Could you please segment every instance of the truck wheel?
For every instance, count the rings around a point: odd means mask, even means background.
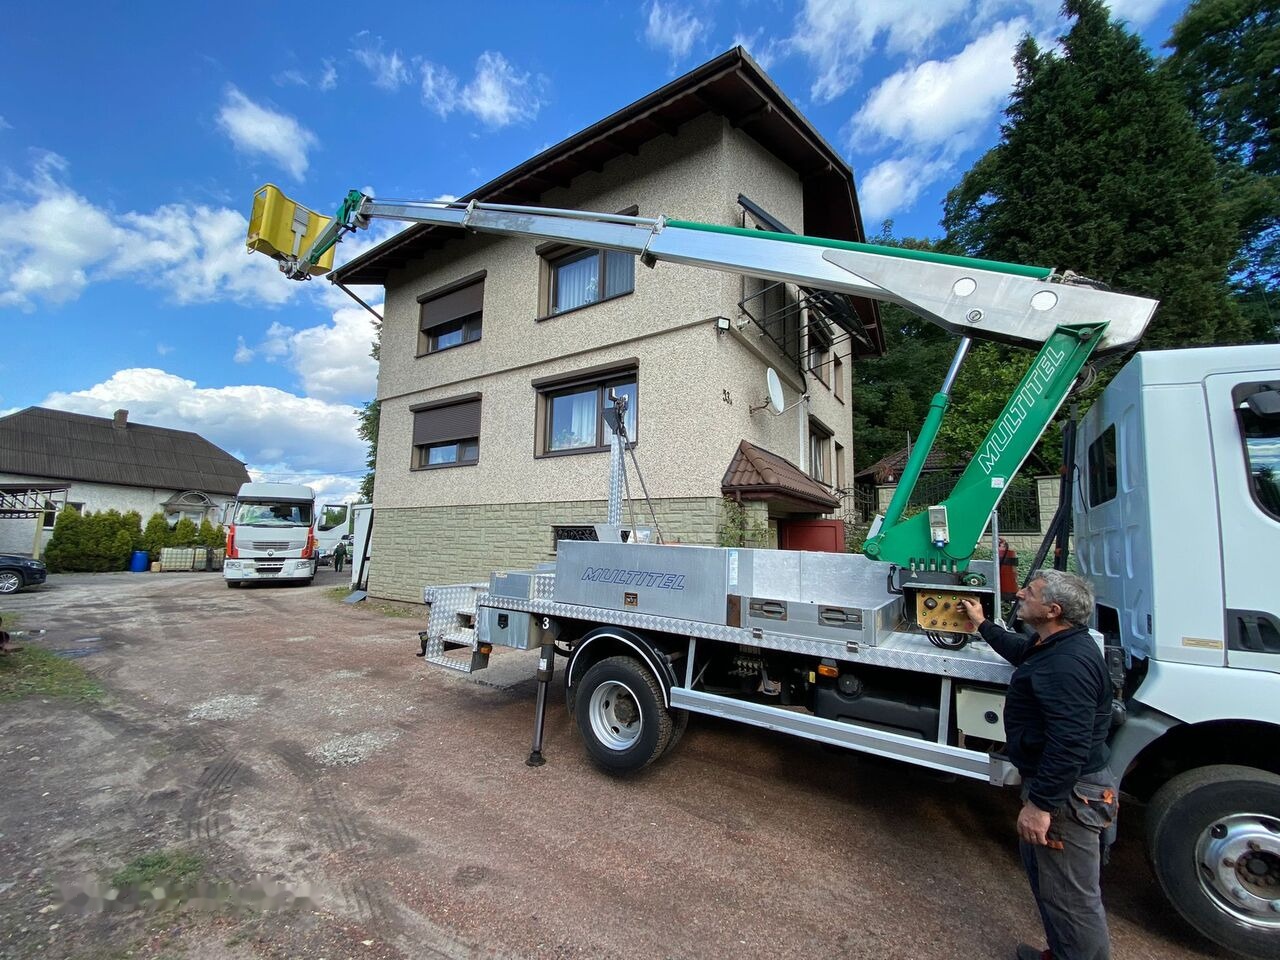
[[[1280,959],[1280,776],[1253,767],[1217,765],[1191,770],[1172,779],[1159,790],[1147,808],[1147,847],[1157,879],[1169,900],[1191,925],[1210,939],[1232,951],[1259,960]]]
[[[239,587],[240,584],[239,581],[229,580],[225,581],[227,587],[233,589]]]
[[[578,684],[574,715],[590,756],[599,767],[609,773],[625,774],[639,771],[657,758],[667,746],[672,732],[672,719],[664,705],[661,687],[649,669],[632,657],[616,656],[605,659],[589,668]]]
[[[688,728],[690,717],[690,712],[686,710],[672,709],[668,711],[672,719],[672,733],[663,753],[668,753],[674,750]]]

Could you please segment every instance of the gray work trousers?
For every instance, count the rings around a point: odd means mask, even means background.
[[[1118,807],[1116,780],[1108,769],[1082,776],[1073,788],[1069,802],[1052,816],[1049,832],[1050,846],[1039,846],[1020,841],[1020,852],[1054,960],[1110,960],[1109,932],[1100,890],[1100,869],[1105,846],[1111,844]],[[1024,785],[1023,798],[1026,802],[1027,789]]]

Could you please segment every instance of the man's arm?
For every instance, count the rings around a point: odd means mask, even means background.
[[[980,602],[968,597],[960,599],[960,603],[966,614],[983,639],[1001,656],[1012,664],[1017,665],[1023,661],[1034,644],[1033,640],[1013,631],[1003,629],[986,618]]]

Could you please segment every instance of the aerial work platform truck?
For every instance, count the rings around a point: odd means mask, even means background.
[[[1003,752],[1002,705],[1011,667],[971,633],[958,600],[976,596],[994,618],[1002,611],[999,579],[991,562],[973,559],[1003,494],[1092,361],[1134,350],[1157,306],[1153,300],[1110,292],[1070,272],[679,220],[478,203],[382,202],[352,191],[327,225],[297,221],[314,241],[255,239],[290,278],[307,279],[344,233],[382,218],[621,251],[650,266],[669,261],[897,303],[959,336],[956,353],[885,515],[874,524],[860,555],[663,544],[659,528],[622,525],[626,397],[614,397],[609,513],[594,542],[560,542],[555,562],[529,570],[495,572],[488,583],[429,586],[421,656],[462,672],[483,669],[496,646],[537,651],[538,701],[530,763],[542,762],[542,724],[558,656],[569,709],[594,763],[615,774],[640,770],[674,747],[693,713],[712,715],[999,785],[1018,782]],[[1137,353],[1068,434],[1063,496],[1052,530],[1063,545],[1073,520],[1077,565],[1098,593],[1093,627],[1116,684],[1110,760],[1128,796],[1146,804],[1145,839],[1158,883],[1182,916],[1215,942],[1249,957],[1280,958],[1280,596],[1275,570],[1280,551],[1280,344]],[[910,517],[906,509],[972,339],[1029,347],[1039,352],[947,498]]]

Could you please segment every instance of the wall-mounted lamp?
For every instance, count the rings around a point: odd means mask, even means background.
[[[731,319],[725,316],[718,316],[713,319],[715,320],[717,333],[721,334],[730,330],[731,326]]]

